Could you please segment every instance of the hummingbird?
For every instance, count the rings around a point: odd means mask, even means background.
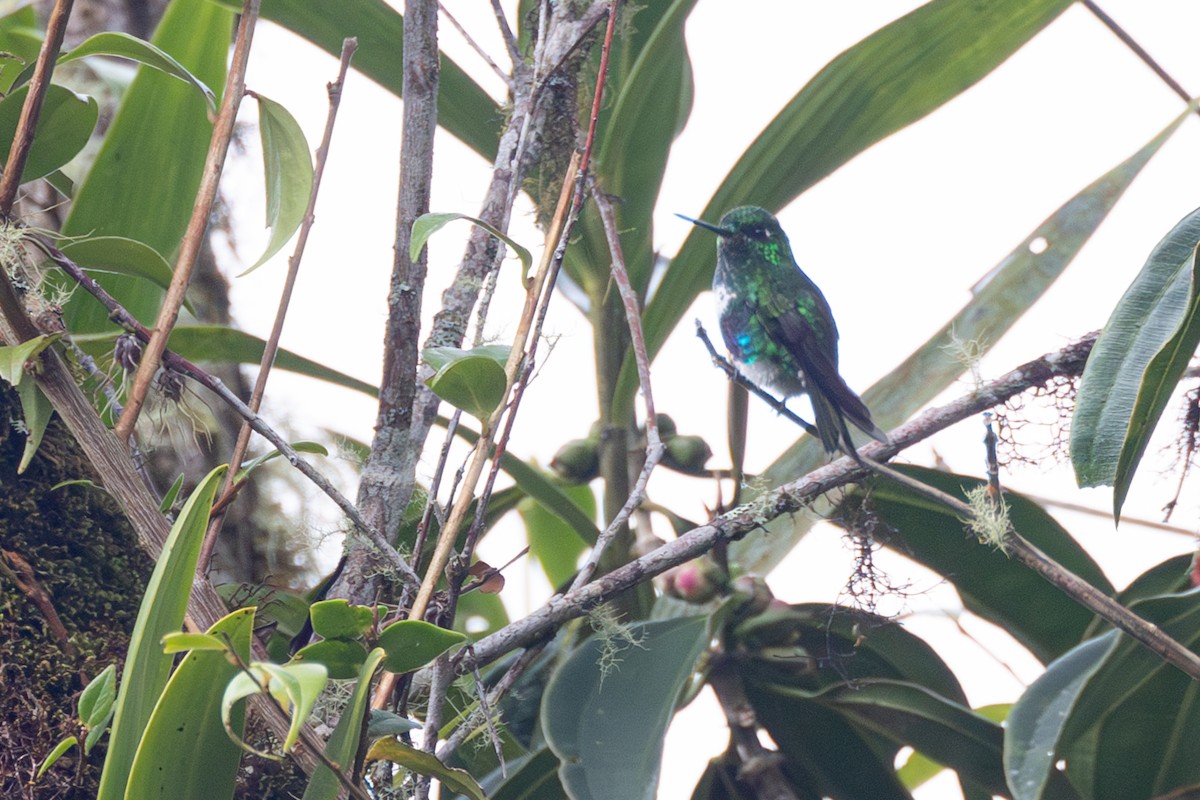
[[[787,397],[807,393],[813,408],[817,432],[827,453],[834,453],[841,449],[852,455],[856,453],[847,425],[847,420],[872,437],[886,444],[887,436],[872,420],[868,408],[838,373],[838,333],[830,307],[817,285],[800,269],[792,253],[788,239],[776,218],[762,207],[742,206],[725,213],[718,225],[680,215],[676,215],[718,235],[717,262],[713,284],[723,338],[737,368],[756,385]]]

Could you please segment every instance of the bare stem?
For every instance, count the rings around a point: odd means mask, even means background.
[[[357,45],[357,39],[347,38],[343,43],[338,74],[334,82],[328,84],[329,108],[322,140],[316,152],[312,188],[293,252],[288,262],[288,268],[272,330],[265,344],[258,372],[248,405],[255,414],[260,409],[267,381],[277,355],[284,324],[308,238],[315,220],[315,207],[330,147],[331,140],[347,72]],[[214,508],[225,508],[236,492],[235,480],[238,465],[242,463],[248,447],[252,430],[248,422],[243,421],[229,462],[232,468],[228,471],[220,497]],[[206,570],[224,518],[224,514],[214,514],[198,562],[200,571]]]
[[[612,259],[611,271],[623,303],[630,332],[645,408],[646,452],[642,467],[626,501],[602,533],[571,585],[571,589],[580,588],[593,577],[607,548],[617,536],[634,510],[646,499],[646,488],[650,475],[663,456],[664,448],[658,431],[649,368],[649,361],[642,329],[638,297],[630,282],[624,260],[617,225],[616,216],[609,198],[601,193],[593,191],[593,199],[600,216]]]
[[[718,545],[743,538],[771,519],[800,510],[819,496],[835,488],[862,478],[865,468],[847,456],[757,497],[753,502],[722,515],[560,597],[554,598],[535,612],[476,642],[473,653],[480,665],[488,664],[512,650],[539,641],[565,622],[587,614],[595,606],[653,576],[706,553]],[[1027,363],[945,406],[928,410],[889,433],[890,443],[869,442],[860,452],[876,461],[889,459],[902,450],[958,422],[993,407],[1034,386],[1040,386],[1060,375],[1079,375],[1098,333],[1092,333],[1075,343]],[[458,675],[468,671],[461,655],[455,661]]]
[[[46,35],[37,59],[27,95],[20,114],[14,136],[0,182],[0,217],[6,217],[11,213],[21,181],[21,176],[35,137],[36,128],[41,109],[64,36],[74,0],[57,0],[48,19]]]
[[[1105,12],[1092,0],[1082,0],[1082,4],[1090,11],[1128,47],[1175,93],[1187,103],[1191,103],[1192,97],[1140,44],[1111,17]]]
[[[129,440],[158,368],[169,336],[176,323],[206,231],[235,124],[237,111],[244,93],[246,68],[259,12],[260,0],[244,0],[231,63],[218,115],[215,123],[196,201],[183,238],[172,276],[149,342],[145,346],[126,401],[126,405],[114,429],[120,440]]]

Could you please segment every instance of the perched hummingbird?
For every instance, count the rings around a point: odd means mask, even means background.
[[[887,435],[872,422],[869,409],[838,373],[838,333],[829,305],[818,288],[796,263],[787,238],[776,218],[761,207],[741,206],[726,213],[718,225],[677,215],[718,235],[717,262],[713,283],[724,341],[741,372],[757,385],[787,397],[807,393],[814,410],[816,427],[826,452],[833,453],[842,448],[852,455],[855,451],[845,420],[881,442],[888,442]]]

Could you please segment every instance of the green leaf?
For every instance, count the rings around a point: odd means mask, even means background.
[[[37,452],[53,413],[53,406],[34,381],[24,381],[16,388],[21,404],[26,438],[21,459],[17,469],[17,474],[23,474]]]
[[[260,338],[244,332],[220,325],[182,325],[172,329],[168,345],[172,351],[194,362],[208,362],[258,365],[266,343]],[[300,374],[360,392],[372,397],[378,397],[377,387],[284,349],[280,349],[276,358],[275,367]],[[101,357],[110,354],[116,333],[84,334],[72,337],[85,352],[94,357]]]
[[[159,644],[165,635],[182,627],[201,546],[207,527],[213,499],[226,467],[220,466],[210,472],[193,491],[168,536],[150,579],[133,629],[122,675],[109,746],[96,800],[119,800],[125,797],[126,783],[138,748],[154,707],[167,684],[173,657],[163,653]]]
[[[179,800],[217,800],[233,797],[241,751],[226,734],[218,711],[226,686],[241,670],[226,654],[231,649],[245,663],[249,658],[254,615],[254,608],[243,608],[232,612],[211,627],[206,635],[221,645],[215,649],[205,645],[185,656],[164,690],[149,721],[130,773],[126,798],[170,797]],[[238,713],[230,722],[239,735],[244,725],[244,714]]]
[[[194,75],[174,58],[153,44],[123,32],[106,31],[91,36],[74,49],[59,56],[57,63],[61,64],[87,57],[99,55],[124,58],[160,71],[189,85],[200,92],[206,100],[210,108],[216,110],[216,95],[201,79]],[[31,78],[32,70],[27,68],[26,72]]]
[[[1045,664],[1064,653],[1083,639],[1094,615],[1065,596],[1057,588],[995,548],[965,535],[963,521],[952,511],[885,479],[874,480],[868,492],[869,506],[866,512],[897,532],[896,550],[941,574],[954,585],[967,609],[1003,628]],[[1044,509],[1016,492],[1004,493],[1013,527],[1023,536],[1082,579],[1108,595],[1116,592],[1100,568],[1082,547]],[[897,470],[962,500],[968,490],[985,484],[981,479],[904,465]],[[853,526],[862,494],[841,508],[838,522]]]
[[[79,95],[57,84],[51,84],[48,88],[38,120],[36,133],[21,175],[22,184],[46,175],[69,163],[87,145],[98,119],[99,108],[95,98]],[[7,162],[20,114],[28,93],[28,87],[22,87],[0,101],[0,160]]]
[[[172,261],[190,218],[212,132],[205,97],[191,86],[157,69],[141,69],[125,93],[86,178],[79,184],[62,232],[67,236],[121,236],[144,243]],[[234,14],[206,0],[174,0],[168,5],[151,41],[209,87],[224,85]],[[135,318],[154,320],[163,294],[158,288],[124,276],[100,275],[97,279]],[[70,331],[84,333],[112,329],[106,309],[79,291],[64,306],[64,318]]]
[[[66,242],[59,246],[61,251],[76,264],[88,272],[122,275],[149,281],[163,289],[169,287],[173,269],[158,251],[146,244],[122,236],[99,236]],[[185,298],[185,306],[194,313],[191,301]]]
[[[294,663],[310,662],[319,663],[326,668],[329,678],[335,680],[346,680],[356,677],[367,656],[366,648],[360,642],[343,639],[325,639],[305,646],[295,653],[292,659]]]
[[[307,211],[314,179],[314,169],[309,153],[309,146],[302,130],[290,112],[280,104],[260,95],[255,95],[259,105],[260,129],[264,163],[266,198],[266,226],[272,229],[272,235],[265,251],[253,265],[238,276],[243,276],[255,270],[279,251],[299,228]]]
[[[604,634],[596,634],[574,651],[554,674],[543,698],[541,720],[547,743],[562,763],[559,776],[570,797],[576,800],[607,798],[654,798],[657,788],[663,738],[675,708],[676,700],[709,642],[708,618],[704,616],[631,624],[633,643],[616,655],[616,660],[603,670],[600,661],[608,643]]]
[[[78,739],[74,735],[70,735],[59,742],[44,759],[35,776],[35,780],[40,778],[62,755],[78,744]]]
[[[880,29],[835,58],[803,87],[754,141],[731,170],[698,217],[714,219],[733,206],[751,203],[776,211],[869,146],[928,114],[987,75],[1072,4],[1069,0],[1015,0],[1003,3],[979,3],[974,0],[934,0]],[[653,359],[699,293],[710,285],[715,262],[710,235],[698,230],[691,232],[645,308],[644,330],[648,352]],[[616,394],[618,419],[628,419],[638,383],[632,354],[626,356]]]
[[[239,671],[226,686],[221,702],[221,717],[230,740],[243,750],[271,759],[279,759],[276,755],[255,749],[243,740],[234,725],[235,716],[234,707],[243,698],[264,692],[269,693],[274,700],[291,715],[291,724],[283,744],[283,752],[289,752],[297,742],[300,731],[311,713],[314,705],[329,680],[325,666],[318,663],[295,663],[282,666],[264,662],[252,662],[246,670]]]
[[[402,17],[383,0],[357,0],[352,3],[314,3],[310,0],[264,0],[261,6],[261,16],[297,33],[337,59],[345,37],[355,37],[359,43],[352,64],[354,68],[397,96],[401,96],[403,68],[402,58],[403,24]],[[501,117],[497,104],[455,63],[443,55],[440,59],[438,124],[490,162],[497,152]],[[241,12],[241,0],[215,0],[230,11]]]
[[[369,706],[372,679],[385,655],[383,649],[375,648],[367,655],[358,672],[355,687],[342,712],[336,727],[326,743],[325,754],[334,763],[345,769],[353,765],[363,728],[362,723]],[[336,800],[341,785],[335,774],[322,764],[314,772],[301,800]]]
[[[437,778],[443,787],[476,800],[487,800],[486,796],[472,776],[464,770],[447,767],[432,754],[408,746],[391,737],[376,741],[367,753],[366,761],[386,760],[396,763],[413,772]]]
[[[185,474],[181,473],[175,480],[164,494],[159,506],[159,510],[165,514],[171,510],[174,505],[183,486]]]
[[[1004,750],[1004,763],[1014,800],[1040,800],[1056,767],[1059,738],[1084,686],[1107,659],[1117,641],[1116,631],[1106,635],[1083,642],[1048,666],[1046,670],[1022,695],[1008,716]]]
[[[361,605],[352,605],[346,599],[330,599],[313,603],[309,610],[314,632],[326,639],[336,638],[351,639],[363,636],[373,623],[374,619],[373,611],[370,607]]]
[[[527,497],[519,503],[518,509],[526,528],[531,553],[541,565],[551,585],[557,587],[570,579],[577,569],[579,557],[589,544],[576,533],[573,528],[537,501]],[[596,513],[596,497],[588,485],[562,487],[562,491],[590,518],[594,518]]]
[[[426,213],[417,218],[413,224],[410,243],[410,259],[415,261],[431,236],[452,220],[466,220],[481,228],[513,249],[523,265],[522,278],[526,277],[532,266],[532,256],[530,251],[490,224],[478,218],[458,213]]]
[[[386,736],[398,736],[408,732],[420,729],[424,726],[420,723],[401,716],[393,712],[376,709],[371,709],[367,732],[368,738],[374,739]]]
[[[272,450],[245,463],[237,474],[237,481],[243,480],[251,473],[262,465],[282,456],[281,452],[277,449]],[[329,455],[328,449],[323,445],[317,442],[307,441],[300,441],[289,444],[294,452],[314,454],[325,456]]]
[[[380,633],[377,644],[388,653],[383,665],[388,671],[396,673],[410,672],[426,665],[451,648],[468,640],[464,634],[442,628],[420,620],[401,620],[386,627]]]
[[[116,695],[115,665],[111,664],[92,679],[80,694],[77,707],[79,719],[86,728],[90,729],[101,725],[110,715]]]
[[[1200,727],[1200,687],[1193,679],[1128,637],[1122,635],[1080,691],[1060,737],[1058,756],[1066,762],[1067,775],[1082,797],[1109,800],[1137,797],[1163,797],[1200,784],[1200,763],[1193,755],[1194,734]],[[1131,610],[1194,652],[1200,644],[1200,592],[1194,590],[1183,594],[1153,598],[1135,604]]]
[[[0,20],[0,52],[7,53],[8,57],[0,60],[0,93],[5,94],[10,92],[16,79],[26,65],[34,62],[41,48],[43,37],[35,11],[30,2],[18,2],[19,9],[14,11],[12,5],[6,6],[4,10],[8,12]]]
[[[1200,290],[1197,286],[1196,246],[1200,239],[1200,208],[1183,219],[1160,241],[1108,320],[1089,357],[1080,384],[1071,429],[1071,454],[1077,480],[1081,486],[1114,485],[1114,516],[1118,518],[1132,478],[1154,428],[1200,340]]]
[[[489,793],[490,800],[561,800],[566,794],[558,778],[560,763],[557,758],[549,748],[543,747],[533,753],[516,767],[510,764],[508,777],[502,783]]]
[[[1145,165],[1189,115],[1185,112],[1133,155],[1078,193],[1051,215],[976,285],[971,300],[935,335],[863,395],[877,422],[885,428],[901,423],[954,382],[963,371],[963,362],[952,354],[962,341],[978,343],[982,356],[1064,271]],[[766,525],[767,536],[748,537],[732,546],[730,551],[747,570],[768,573],[807,531],[812,522],[809,515],[801,515],[793,521],[781,518]],[[766,485],[777,486],[822,464],[825,456],[822,448],[809,437],[803,437],[765,471]]]
[[[227,652],[229,648],[225,640],[216,634],[208,633],[204,634],[181,632],[172,632],[163,637],[162,641],[164,653],[173,654],[190,651],[216,651]]]
[[[502,357],[495,346],[465,351],[450,347],[429,348],[423,351],[423,358],[432,366],[437,362],[436,373],[425,382],[437,396],[481,420],[486,420],[503,401],[507,387],[506,362],[508,357],[507,348],[501,348],[504,352]]]
[[[983,788],[992,796],[1005,794],[1007,789],[1001,755],[1004,733],[1001,726],[964,706],[939,696],[925,688],[910,683],[877,679],[869,682],[837,686],[815,695],[815,701],[835,710],[862,728],[916,749],[958,773],[960,779]]]
[[[59,336],[42,334],[17,345],[0,346],[0,378],[15,387],[22,385],[24,375],[26,374],[25,365],[54,342]]]

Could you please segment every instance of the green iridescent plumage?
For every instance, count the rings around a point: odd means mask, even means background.
[[[816,427],[826,451],[855,450],[845,421],[849,421],[875,439],[886,442],[888,437],[872,422],[868,408],[838,374],[837,329],[830,308],[820,290],[796,264],[786,235],[773,215],[760,207],[744,206],[728,211],[718,225],[683,217],[718,234],[718,261],[713,282],[723,338],[738,368],[755,384],[788,397],[806,392],[814,409]]]

